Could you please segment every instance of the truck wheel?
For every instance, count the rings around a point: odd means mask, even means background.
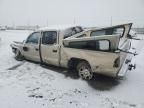
[[[92,79],[93,75],[93,73],[92,73],[90,65],[86,62],[84,61],[80,61],[77,66],[76,68],[80,77],[83,79],[88,80]]]
[[[19,61],[22,61],[23,59],[23,57],[21,53],[18,49],[15,49],[15,59]]]

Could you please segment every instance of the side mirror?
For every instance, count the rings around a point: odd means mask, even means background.
[[[106,51],[110,50],[110,42],[107,40],[100,40],[99,43],[99,50]]]

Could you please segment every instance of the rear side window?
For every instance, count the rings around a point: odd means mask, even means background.
[[[57,39],[57,32],[55,31],[45,31],[47,32],[43,32],[42,40],[42,44],[52,44],[56,43]]]
[[[84,41],[70,42],[69,45],[65,46],[66,47],[80,49],[90,50],[101,51],[109,51],[110,49],[110,42],[107,40],[90,40],[88,41]]]
[[[91,36],[96,36],[105,35],[106,33],[106,31],[104,30],[100,31],[95,31],[91,32]]]
[[[76,26],[78,27],[75,27],[69,28],[64,31],[64,39],[76,34],[82,32],[83,31],[82,27]]]
[[[76,34],[77,33],[79,33],[83,31],[84,30],[80,27],[75,27]]]
[[[122,36],[124,31],[124,28],[114,28],[113,30],[113,34],[118,34]]]

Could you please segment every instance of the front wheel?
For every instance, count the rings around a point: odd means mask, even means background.
[[[90,65],[86,62],[84,61],[80,61],[77,66],[77,70],[79,75],[82,79],[88,80],[92,79],[93,75],[93,73],[92,73]]]
[[[19,61],[22,61],[23,59],[23,57],[21,53],[18,49],[15,49],[15,59]]]

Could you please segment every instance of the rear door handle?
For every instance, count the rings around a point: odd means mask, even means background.
[[[53,52],[57,52],[57,50],[53,50]]]
[[[39,49],[37,48],[34,49],[37,51],[39,51]]]

